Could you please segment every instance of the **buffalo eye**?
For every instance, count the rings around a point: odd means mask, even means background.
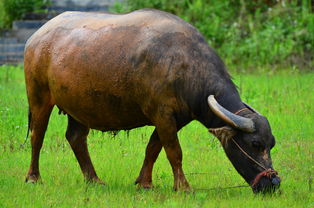
[[[261,142],[257,141],[252,141],[252,146],[257,149],[259,150],[263,149],[263,144]]]

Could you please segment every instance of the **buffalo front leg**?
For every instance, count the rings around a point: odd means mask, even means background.
[[[169,118],[167,122],[163,117],[161,122],[157,125],[157,130],[161,143],[165,150],[168,159],[171,165],[174,177],[174,189],[175,191],[179,190],[188,191],[190,190],[190,187],[185,177],[182,167],[182,151],[178,140],[177,133],[177,129],[176,124],[173,118]]]
[[[146,148],[145,158],[139,175],[135,182],[135,184],[137,184],[141,187],[146,188],[148,189],[152,187],[152,174],[153,166],[162,148],[161,142],[160,141],[156,130],[155,129],[153,133],[151,136],[148,144]]]
[[[89,132],[89,128],[83,125],[75,120],[70,116],[68,114],[68,125],[66,133],[66,137],[79,163],[80,167],[87,182],[95,182],[101,184],[105,184],[98,177],[92,164],[88,150],[87,143],[87,136]]]
[[[39,161],[40,151],[42,146],[45,133],[53,106],[47,104],[47,105],[41,104],[43,105],[31,106],[30,107],[30,117],[31,119],[29,120],[30,124],[31,134],[31,144],[32,148],[31,161],[30,167],[26,177],[25,182],[32,183],[36,183],[40,178],[39,165]]]

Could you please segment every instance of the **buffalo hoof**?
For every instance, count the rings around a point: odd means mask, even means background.
[[[173,187],[174,191],[181,192],[191,192],[192,190],[187,182],[183,182],[181,183],[175,184],[174,189]]]
[[[41,177],[38,175],[33,175],[35,174],[31,175],[27,175],[26,179],[25,180],[26,183],[35,184],[39,182],[40,180],[41,182]]]
[[[140,188],[148,190],[153,188],[152,184],[150,183],[137,183],[135,184],[139,187],[137,188]]]
[[[135,182],[134,184],[138,186],[140,188],[146,189],[150,189],[154,187],[153,186],[151,182],[142,181],[142,180],[138,178]]]
[[[105,182],[104,182],[97,177],[97,178],[88,179],[85,181],[89,184],[93,184],[106,185]]]
[[[190,193],[194,191],[189,187],[183,187],[175,188],[174,186],[174,191],[177,192],[183,192]]]

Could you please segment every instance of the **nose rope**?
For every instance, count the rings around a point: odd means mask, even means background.
[[[239,150],[251,160],[259,166],[265,170],[261,172],[254,178],[255,179],[251,182],[251,186],[254,187],[258,184],[262,177],[266,177],[270,179],[277,176],[278,175],[277,171],[274,170],[269,168],[270,169],[265,168],[265,166],[264,166],[253,158],[241,148],[239,144],[232,138],[233,143],[239,148]]]
[[[243,154],[257,165],[263,169],[263,171],[258,174],[251,183],[251,187],[255,188],[257,184],[258,184],[262,177],[266,177],[270,179],[277,176],[278,178],[278,172],[270,168],[268,169],[263,165],[259,162],[250,156],[247,152],[243,150],[239,144],[232,138],[231,137],[232,142],[236,145]],[[251,109],[247,108],[243,108],[234,113],[234,114],[238,115],[241,112],[248,110],[253,110]]]
[[[278,175],[277,171],[270,169],[263,171],[257,175],[253,181],[252,180],[251,185],[252,187],[256,187],[257,183],[258,184],[262,177],[266,177],[270,179],[274,178]],[[273,181],[272,179],[272,182],[274,185]]]
[[[253,158],[241,148],[239,144],[232,138],[233,143],[239,148],[239,150],[251,160],[259,166],[265,170],[267,170],[267,168],[266,168],[260,163]]]
[[[238,115],[241,111],[242,112],[246,110],[251,110],[248,108],[243,108],[234,113],[234,114]]]
[[[273,173],[274,172],[277,176],[277,172],[271,169],[268,169],[260,163],[250,156],[247,152],[243,150],[239,144],[232,138],[233,143],[238,147],[240,151],[256,164],[261,167],[261,168],[265,170],[262,172],[261,173],[268,175]],[[251,109],[244,107],[246,108],[243,108],[234,113],[234,114],[238,115],[239,113],[247,110],[251,110]]]

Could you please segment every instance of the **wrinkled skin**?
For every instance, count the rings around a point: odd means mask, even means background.
[[[99,13],[67,12],[60,15],[51,20],[36,32],[28,41],[25,48],[24,68],[27,93],[30,111],[29,116],[32,151],[31,165],[26,178],[27,182],[35,182],[40,179],[39,164],[39,154],[52,109],[56,106],[69,117],[66,137],[77,159],[86,180],[92,182],[103,183],[98,177],[92,164],[87,147],[87,137],[90,129],[106,131],[131,129],[146,125],[152,125],[156,127],[147,145],[145,159],[136,183],[142,188],[152,188],[152,167],[163,147],[173,170],[175,190],[190,190],[182,168],[182,152],[176,132],[193,120],[199,120],[206,128],[220,128],[227,124],[211,111],[206,100],[209,95],[214,95],[220,104],[233,113],[245,107],[223,63],[195,28],[174,15],[155,10],[140,10],[128,14],[118,15]],[[257,160],[263,163],[267,168],[272,168],[269,152],[274,142],[269,125],[265,123],[265,119],[252,112],[243,112],[243,116],[252,117],[256,123],[256,132],[245,133],[237,129],[233,129],[236,133],[234,138],[250,154]],[[248,183],[261,171],[227,140],[229,144],[224,147],[227,155],[235,167]],[[251,144],[256,138],[265,146],[259,150],[252,148]]]

